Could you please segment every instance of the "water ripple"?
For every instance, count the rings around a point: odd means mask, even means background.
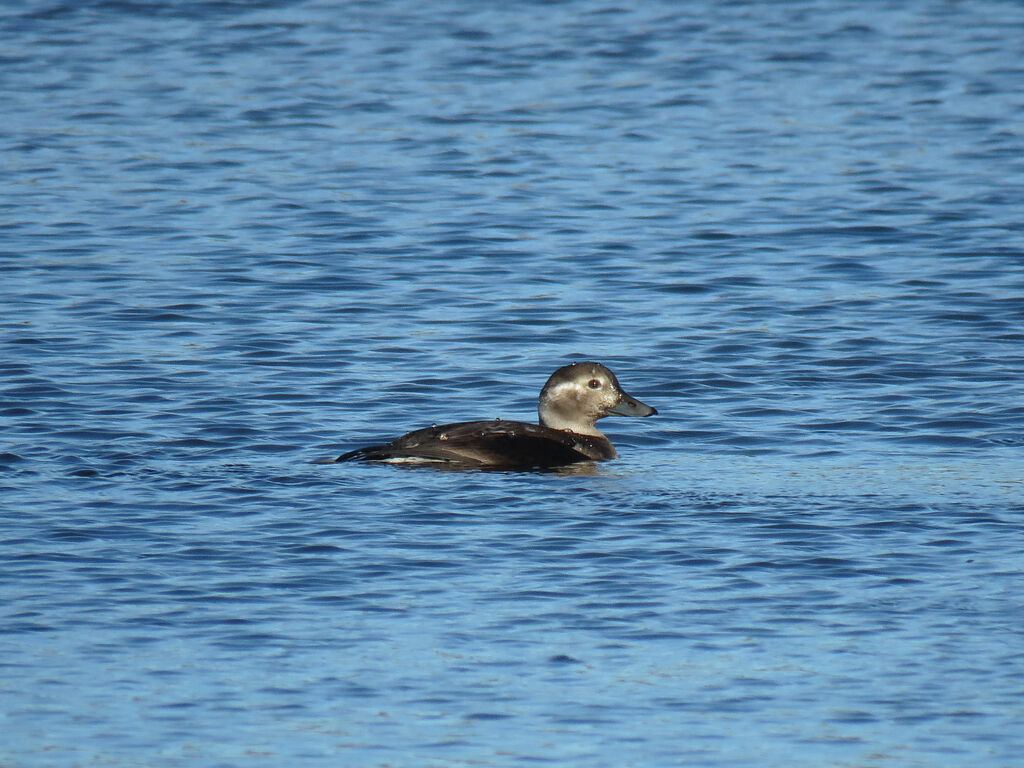
[[[1011,765],[1021,752],[1020,562],[1024,253],[1020,245],[1020,13],[1005,3],[872,8],[767,4],[601,6],[585,0],[538,7],[200,0],[174,4],[107,1],[16,3],[0,17],[5,195],[0,195],[0,265],[4,300],[0,361],[3,641],[9,738],[0,749],[4,764],[221,764],[482,765]],[[617,462],[555,473],[399,471],[391,467],[316,465],[312,460],[430,423],[472,418],[534,418],[539,385],[563,361],[599,358],[660,412],[656,420],[601,422],[621,452]]]

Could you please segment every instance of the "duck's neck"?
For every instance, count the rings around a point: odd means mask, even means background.
[[[606,436],[596,427],[593,421],[588,422],[567,418],[558,413],[552,408],[539,410],[539,423],[543,426],[554,429],[572,432],[577,434],[601,438],[607,440]]]

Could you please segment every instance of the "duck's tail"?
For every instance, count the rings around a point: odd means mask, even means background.
[[[330,463],[357,461],[370,461],[388,459],[391,455],[388,445],[375,445],[356,449],[345,453],[336,458]]]

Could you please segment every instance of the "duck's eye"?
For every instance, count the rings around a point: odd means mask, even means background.
[[[598,389],[602,387],[601,381],[595,378],[596,379],[592,379],[588,382],[588,386],[592,389]]]

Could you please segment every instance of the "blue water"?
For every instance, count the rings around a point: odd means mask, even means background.
[[[706,766],[1019,767],[1024,727],[1024,11],[1018,2],[440,3],[24,0],[0,8],[0,422],[0,766]],[[538,390],[553,369],[573,359],[600,359],[659,416],[602,421],[622,458],[569,473],[448,472],[311,462],[430,423],[477,418],[533,418]]]

